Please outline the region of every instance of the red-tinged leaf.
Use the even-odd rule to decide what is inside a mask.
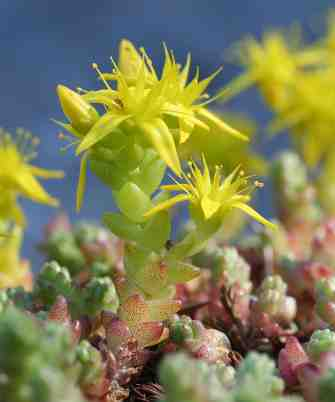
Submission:
[[[153,321],[150,318],[148,305],[143,298],[143,297],[138,294],[131,296],[126,300],[122,303],[118,313],[121,320],[123,320],[127,323],[130,328],[137,327],[141,323],[149,321]]]
[[[163,261],[159,260],[152,263],[148,263],[141,269],[136,272],[133,279],[139,287],[145,291],[148,294],[152,296],[156,295],[163,291],[168,285],[168,269],[166,265]]]
[[[105,329],[106,333],[107,344],[109,348],[112,352],[116,353],[117,349],[123,344],[124,344],[130,339],[132,335],[126,323],[118,318],[117,316],[112,313],[108,312],[104,312],[102,315],[102,323]]]
[[[62,323],[69,323],[70,321],[70,315],[68,307],[68,303],[64,296],[59,295],[54,303],[50,309],[48,315],[48,319],[54,321]]]
[[[180,310],[181,306],[181,302],[178,300],[149,300],[151,301],[147,301],[147,304],[149,319],[148,321],[162,321],[167,319]]]
[[[200,275],[200,269],[190,264],[177,261],[172,261],[168,263],[168,280],[170,284],[173,284],[184,283],[196,278]]]
[[[162,340],[162,336],[164,331],[164,325],[159,322],[146,322],[141,324],[136,327],[132,328],[132,335],[137,339],[139,347],[146,347],[154,345],[158,343]]]
[[[297,370],[296,372],[297,367],[304,363],[308,363],[309,360],[307,355],[296,337],[289,337],[284,348],[280,351],[278,361],[279,368],[280,372],[286,383],[290,386],[292,386],[298,383]]]
[[[125,278],[123,277],[119,277],[114,280],[118,295],[121,302],[122,303],[130,297],[135,295],[139,295],[144,296],[144,293],[133,283],[132,283]]]

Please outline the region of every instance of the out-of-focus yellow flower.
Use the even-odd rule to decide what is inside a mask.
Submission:
[[[177,204],[185,201],[189,201],[195,211],[201,215],[206,220],[216,217],[220,220],[224,217],[226,213],[235,208],[249,215],[259,222],[270,227],[275,228],[274,224],[264,218],[248,205],[251,198],[250,193],[254,187],[263,185],[256,181],[254,185],[251,185],[238,166],[234,171],[224,179],[222,176],[220,167],[216,168],[215,174],[211,177],[205,158],[203,158],[203,171],[193,162],[189,162],[190,174],[183,173],[183,177],[186,182],[162,186],[162,189],[168,191],[179,191],[180,193],[165,201],[158,204],[147,212],[145,216],[150,216],[156,213],[170,208]]]
[[[275,132],[285,129],[289,129],[292,133],[294,142],[308,165],[314,167],[328,154],[334,151],[334,137],[335,115],[334,111],[335,99],[335,68],[332,70],[325,70],[318,72],[301,74],[296,80],[294,88],[291,88],[291,99],[289,104],[284,108],[278,112],[274,120],[270,125],[270,129]]]
[[[302,49],[300,41],[300,37],[297,30],[286,38],[281,32],[269,32],[264,34],[261,43],[253,38],[248,38],[243,41],[234,49],[240,62],[245,67],[245,72],[225,88],[222,93],[222,100],[227,99],[255,84],[258,86],[267,103],[276,110],[286,107],[290,99],[291,86],[295,84],[295,80],[300,73],[306,69],[310,69],[324,61],[324,52],[318,48],[313,47]]]
[[[38,141],[28,132],[19,129],[15,141],[11,135],[3,130],[0,131],[0,158],[1,162],[0,171],[0,219],[5,220],[11,220],[20,225],[24,225],[25,221],[24,215],[17,203],[17,196],[23,196],[37,202],[53,206],[58,206],[58,201],[47,193],[37,180],[37,176],[45,179],[52,178],[59,178],[63,177],[63,172],[59,171],[49,171],[29,164],[29,162],[35,155],[35,149]]]
[[[269,131],[273,133],[289,129],[294,143],[309,166],[316,167],[321,160],[335,150],[333,138],[335,119],[334,109],[335,95],[335,13],[331,12],[328,21],[328,29],[324,38],[307,46],[303,46],[299,30],[287,35],[276,32],[265,33],[261,42],[249,37],[237,47],[237,52],[240,62],[245,68],[245,72],[222,91],[222,100],[227,99],[252,85],[256,85],[259,89],[267,103],[275,113],[275,118],[270,124]]]
[[[17,226],[12,228],[8,236],[4,238],[0,238],[0,289],[5,288],[22,286],[27,290],[31,290],[32,284],[32,274],[31,274],[29,262],[20,260],[20,251],[22,239],[22,228]],[[1,228],[5,230],[2,224]]]

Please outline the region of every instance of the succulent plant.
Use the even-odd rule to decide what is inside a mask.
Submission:
[[[175,315],[170,321],[169,326],[170,336],[170,340],[189,352],[192,356],[211,363],[217,363],[230,364],[230,359],[231,345],[227,336],[222,332],[212,328],[206,329],[201,321],[193,320],[187,316],[180,316]]]
[[[71,366],[74,360],[74,351],[69,332],[63,327],[51,322],[42,326],[31,317],[12,306],[8,306],[0,316],[0,342],[1,346],[0,359],[0,371],[6,380],[1,383],[0,388],[2,400],[19,402],[32,401],[45,401],[56,402],[60,400],[72,402],[84,402],[84,398],[76,384],[77,378],[76,369]]]
[[[192,359],[183,354],[177,354],[166,357],[161,365],[160,370],[160,378],[164,388],[165,394],[164,402],[180,401],[191,402],[202,402],[206,400],[213,402],[220,402],[225,400],[225,395],[228,395],[228,391],[225,386],[225,382],[231,383],[231,380],[234,376],[234,370],[230,368],[224,368],[223,370],[215,365],[210,366],[204,362]]]
[[[334,302],[335,300],[335,277],[332,277],[328,279],[323,279],[318,282],[316,286],[316,310],[321,319],[328,323],[331,327],[335,326],[335,315],[333,311],[335,306]]]
[[[232,381],[234,371],[230,366],[226,367],[214,365],[208,366],[206,363],[193,360],[182,354],[178,354],[167,357],[163,362],[160,369],[160,376],[166,395],[163,402],[180,400],[191,402],[201,402],[205,401],[222,402],[261,402],[265,401],[278,402],[287,402],[300,401],[299,398],[282,396],[283,384],[281,379],[275,375],[275,364],[267,356],[263,356],[256,353],[250,353],[243,362],[236,372],[235,380]]]
[[[313,333],[308,343],[307,344],[306,349],[308,354],[312,360],[317,361],[322,353],[331,352],[335,351],[335,333],[327,328],[323,330],[318,330]]]
[[[258,297],[255,303],[255,309],[268,315],[274,322],[278,322],[279,324],[288,325],[295,319],[297,307],[295,299],[287,295],[287,286],[280,276],[276,275],[273,276],[269,275],[263,281],[257,292]]]

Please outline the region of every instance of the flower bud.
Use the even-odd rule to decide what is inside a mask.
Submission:
[[[82,134],[86,134],[96,122],[99,118],[99,115],[95,108],[85,101],[82,96],[68,88],[62,85],[57,85],[57,91],[61,106],[64,113],[72,125],[78,132]]]

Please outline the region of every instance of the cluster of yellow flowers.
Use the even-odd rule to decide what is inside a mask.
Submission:
[[[265,34],[261,42],[249,37],[236,48],[241,63],[245,68],[245,72],[228,86],[222,93],[223,99],[231,97],[252,85],[257,85],[266,102],[276,114],[275,118],[270,125],[270,131],[276,132],[286,129],[290,130],[294,142],[309,166],[315,167],[325,158],[334,152],[334,143],[333,139],[335,120],[334,108],[335,102],[335,12],[330,12],[327,31],[324,38],[308,46],[303,46],[300,33],[297,29],[286,36],[279,32],[270,32]]]
[[[203,80],[199,80],[199,70],[189,83],[189,75],[192,57],[188,56],[184,68],[176,63],[173,53],[164,46],[165,54],[165,60],[161,76],[156,73],[151,60],[143,48],[139,53],[130,41],[122,40],[120,44],[119,59],[117,65],[112,59],[113,69],[112,73],[102,74],[97,64],[92,64],[106,88],[87,92],[81,89],[82,96],[61,85],[58,86],[58,93],[63,110],[70,121],[72,126],[63,125],[68,131],[80,138],[77,154],[85,152],[103,140],[113,132],[115,134],[119,128],[126,132],[132,132],[140,144],[152,146],[169,167],[178,175],[182,172],[177,147],[188,140],[195,127],[200,128],[205,136],[210,130],[210,124],[214,126],[217,132],[230,134],[243,140],[247,138],[205,107],[210,100],[205,92],[211,82],[220,70]],[[88,105],[99,104],[105,106],[105,113],[99,118],[97,111]],[[83,113],[79,118],[78,113]]]
[[[124,40],[120,43],[118,64],[112,60],[112,72],[102,73],[96,63],[92,65],[104,86],[102,89],[87,91],[80,89],[76,92],[62,85],[57,87],[60,104],[69,122],[59,124],[73,136],[77,155],[82,154],[77,194],[77,206],[79,210],[83,197],[86,180],[86,169],[88,161],[95,166],[95,171],[111,188],[120,211],[124,214],[120,219],[131,227],[132,234],[146,230],[156,218],[151,217],[182,201],[189,201],[193,218],[198,222],[201,234],[200,238],[187,240],[176,251],[181,255],[188,254],[219,229],[230,210],[243,211],[264,225],[274,226],[249,206],[251,191],[261,185],[257,182],[252,183],[230,156],[223,157],[223,162],[227,162],[226,171],[217,166],[212,173],[213,165],[221,165],[222,154],[217,152],[219,147],[222,152],[232,150],[231,154],[240,155],[246,165],[255,161],[259,167],[263,162],[248,154],[248,148],[242,145],[248,141],[248,137],[229,125],[223,117],[211,111],[207,107],[216,97],[211,98],[206,92],[209,85],[221,69],[204,79],[200,79],[198,68],[194,76],[190,78],[191,58],[188,54],[184,67],[177,63],[172,52],[164,46],[165,57],[161,74],[157,73],[151,60],[144,49],[137,50],[131,42]],[[37,178],[60,178],[64,174],[59,171],[48,171],[29,164],[36,154],[35,149],[38,142],[30,133],[19,129],[15,137],[4,131],[0,131],[0,160],[5,161],[0,168],[0,222],[2,235],[0,241],[0,287],[19,283],[26,277],[19,257],[22,229],[25,225],[25,217],[17,201],[19,197],[23,196],[40,203],[57,206],[58,202],[43,189]],[[163,186],[161,197],[152,196],[158,189],[167,166],[175,173],[175,185]],[[190,158],[204,154],[201,168],[194,162],[189,163],[188,173],[184,173],[181,161]],[[240,147],[220,138],[229,137],[224,134],[229,134],[232,138],[244,141]],[[179,195],[170,197],[170,191],[181,191]],[[13,230],[7,236],[2,228]],[[179,182],[177,178],[183,178],[185,183]]]
[[[225,122],[221,117],[207,108],[208,103],[214,100],[205,92],[211,82],[220,70],[200,81],[198,69],[193,78],[189,79],[191,59],[189,54],[184,67],[177,63],[172,52],[164,46],[165,58],[161,76],[157,74],[152,61],[142,47],[139,52],[129,40],[122,40],[120,44],[118,64],[112,60],[113,69],[111,73],[102,73],[95,63],[93,67],[104,85],[104,89],[86,91],[82,89],[77,93],[61,85],[57,88],[62,108],[70,124],[59,123],[78,138],[77,154],[95,149],[105,140],[114,137],[116,142],[119,131],[124,132],[143,148],[152,147],[176,176],[187,178],[181,167],[180,156],[191,155],[194,148],[192,141],[193,134],[199,137],[204,137],[213,144],[214,135],[230,134],[240,140],[248,141],[248,138]],[[240,182],[236,178],[235,173],[226,178],[216,172],[212,184],[207,162],[203,159],[203,174],[198,168],[190,173],[195,179],[192,185],[194,197],[180,196],[152,209],[147,216],[175,204],[176,200],[188,200],[195,205],[199,205],[204,217],[208,219],[216,212],[226,210],[236,207],[250,214],[263,223],[271,224],[246,205],[251,197],[241,194]],[[82,187],[84,170],[80,173],[78,196],[82,197],[83,191]],[[93,104],[103,105],[105,109],[104,114],[100,117]],[[187,185],[179,184],[171,190],[184,190],[189,193]],[[218,207],[213,210],[214,203]],[[80,207],[81,198],[77,203]],[[189,143],[191,150],[186,147]]]

